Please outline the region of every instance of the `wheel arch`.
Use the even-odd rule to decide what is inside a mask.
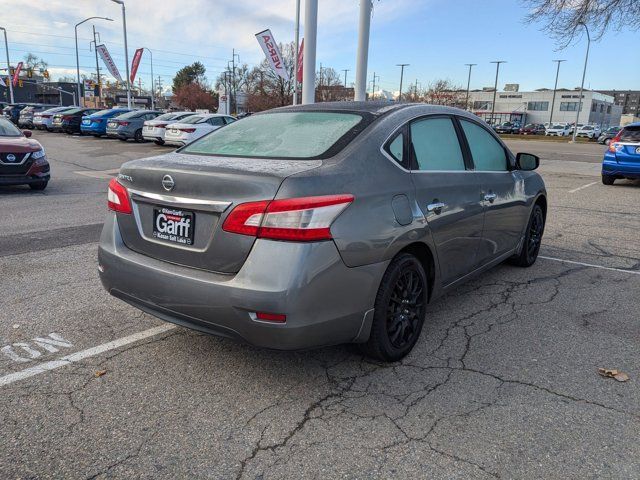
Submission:
[[[414,242],[402,248],[394,257],[394,258],[403,253],[408,253],[413,255],[419,260],[423,267],[427,276],[428,284],[428,301],[431,301],[434,288],[436,272],[435,262],[435,258],[429,246],[422,242]]]
[[[539,205],[542,209],[545,220],[546,222],[547,210],[548,206],[547,199],[545,194],[541,192],[542,193],[539,193],[534,203],[534,205]]]

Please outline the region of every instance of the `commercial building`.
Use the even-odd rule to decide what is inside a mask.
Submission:
[[[68,82],[37,82],[21,78],[13,89],[14,95],[14,101],[17,103],[32,103],[57,104],[64,106],[74,105],[76,92],[76,84]],[[6,78],[0,81],[0,102],[10,102],[10,94]]]
[[[487,89],[481,91],[471,91],[469,96],[470,100],[469,109],[489,123],[495,124],[507,121],[527,123],[575,123],[580,99],[580,90],[557,89],[554,102],[554,90],[542,89],[530,92],[509,91],[495,92],[496,97],[493,117],[491,119],[494,91]],[[579,113],[577,123],[594,124],[604,127],[619,125],[623,107],[615,104],[613,96],[590,90],[584,90],[582,94],[582,106]]]
[[[599,92],[613,97],[615,104],[621,106],[623,115],[632,115],[637,117],[640,116],[640,90],[600,90]]]

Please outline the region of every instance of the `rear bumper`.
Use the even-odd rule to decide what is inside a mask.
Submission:
[[[107,128],[106,130],[106,134],[108,137],[115,138],[120,138],[125,139],[132,138],[132,134],[130,134],[127,130],[121,129],[111,129]]]
[[[92,135],[103,135],[106,133],[106,129],[104,127],[100,127],[90,126],[81,125],[80,128],[81,132],[84,133]]]
[[[615,158],[614,154],[607,152],[605,155],[602,166],[602,174],[604,175],[631,178],[640,178],[640,163],[636,164],[624,163],[618,163]]]
[[[169,137],[165,136],[164,140],[165,144],[177,146],[183,146],[190,142],[192,140],[185,138],[181,138]]]
[[[388,262],[352,268],[344,264],[333,242],[297,243],[257,240],[241,270],[235,275],[219,274],[171,264],[134,252],[125,246],[120,235],[115,214],[110,212],[102,233],[98,255],[101,281],[109,293],[161,319],[211,334],[233,338],[261,347],[283,350],[302,349],[342,343],[367,341],[376,292]],[[288,320],[283,324],[270,323],[254,320],[253,312],[286,314]]]

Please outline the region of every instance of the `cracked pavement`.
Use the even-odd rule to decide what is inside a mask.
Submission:
[[[399,364],[379,364],[362,357],[352,345],[290,353],[263,350],[178,328],[0,388],[0,477],[21,479],[196,478],[278,479],[283,478],[621,478],[638,478],[640,470],[640,372],[638,298],[640,283],[640,270],[640,183],[624,182],[612,188],[598,184],[571,194],[570,190],[597,180],[588,162],[568,151],[561,153],[571,167],[548,161],[540,168],[549,190],[549,217],[541,255],[619,269],[607,270],[541,258],[530,270],[503,265],[467,283],[429,307],[423,333],[414,351]],[[67,229],[63,243],[48,228],[86,227],[102,221],[107,180],[80,176],[75,170],[110,170],[126,159],[164,151],[153,146],[36,133],[48,150],[56,177],[44,195],[17,189],[0,189],[0,199],[12,213],[1,217],[0,256],[0,346],[23,342],[55,332],[74,345],[21,364],[0,355],[0,376],[157,326],[160,321],[106,295],[95,272],[97,245],[86,233],[76,238]],[[597,367],[619,368],[632,378],[624,384],[598,376]],[[27,252],[21,243],[40,241],[39,248]],[[536,154],[534,141],[527,141],[528,150]]]

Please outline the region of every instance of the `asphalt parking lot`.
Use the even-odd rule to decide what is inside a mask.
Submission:
[[[43,193],[24,188],[0,188],[0,478],[435,478],[638,478],[640,474],[640,329],[638,301],[640,289],[640,182],[620,181],[613,187],[602,186],[599,176],[603,145],[510,140],[513,150],[540,154],[550,203],[541,257],[530,270],[503,265],[468,283],[430,307],[422,336],[413,352],[399,364],[371,363],[350,346],[291,353],[266,351],[168,325],[105,294],[96,271],[97,240],[106,209],[106,184],[124,161],[172,150],[153,145],[46,133],[33,134],[46,147],[54,179]],[[631,377],[626,383],[598,376],[598,367],[621,369]]]

